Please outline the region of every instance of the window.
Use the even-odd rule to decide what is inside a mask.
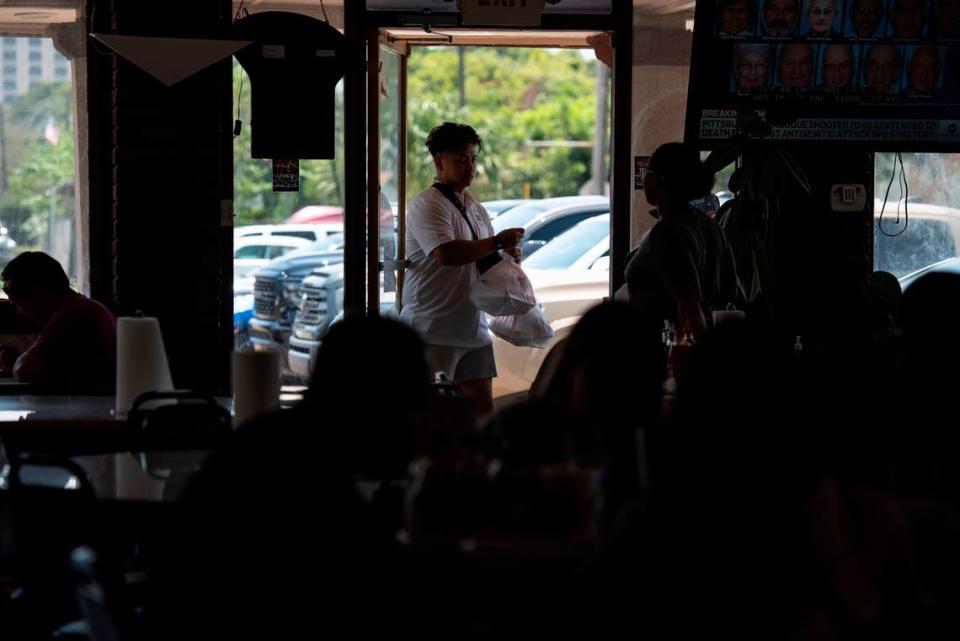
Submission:
[[[601,215],[590,219],[570,229],[558,236],[523,263],[525,268],[544,269],[565,269],[569,268],[592,249],[609,236],[610,215]]]
[[[279,236],[285,236],[301,238],[313,241],[317,239],[317,233],[310,231],[303,230],[305,231],[275,231],[272,235]]]
[[[874,241],[874,270],[889,272],[900,279],[909,274],[960,254],[960,195],[952,179],[960,169],[960,154],[918,153],[902,153],[903,171],[898,166],[894,175],[894,155],[877,153],[875,166]],[[902,188],[904,179],[908,189]]]
[[[608,249],[590,265],[589,269],[597,271],[609,271],[609,266],[610,260],[609,249]]]
[[[898,214],[888,209],[883,215],[882,223],[878,212],[875,213],[875,270],[888,271],[899,278],[909,273],[957,255],[957,249],[954,234],[955,229],[960,233],[960,211],[956,212],[955,220],[952,224],[946,220],[927,218],[918,205],[912,213],[908,207],[907,214],[902,211]]]
[[[581,212],[561,216],[547,223],[530,235],[530,240],[536,240],[549,241],[572,227],[578,223],[587,219],[607,212],[606,210]]]
[[[50,38],[19,38],[3,40],[3,127],[0,133],[0,147],[5,153],[5,188],[0,195],[0,220],[7,232],[0,231],[0,267],[22,251],[42,251],[54,257],[63,267],[75,289],[86,290],[84,247],[78,246],[76,230],[77,215],[75,183],[73,89],[69,76],[45,84],[42,91],[26,91],[28,83],[35,86],[43,76],[43,47],[49,46]],[[19,59],[15,48],[27,44],[30,49]],[[21,72],[30,79],[29,83],[20,80]],[[21,67],[20,60],[33,62]]]
[[[546,210],[549,206],[536,202],[532,202],[511,209],[495,218],[492,222],[495,231],[498,232],[504,229],[519,227],[524,227],[537,216]]]
[[[264,258],[268,247],[261,245],[251,245],[237,249],[235,253],[235,259],[257,259]]]
[[[57,67],[55,70],[55,76],[58,78],[65,78],[68,74],[68,70],[65,68],[61,67]]]
[[[276,258],[285,254],[295,248],[292,247],[279,246],[274,246],[269,249],[268,259]]]

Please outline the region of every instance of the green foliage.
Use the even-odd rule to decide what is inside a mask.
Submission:
[[[434,175],[433,163],[424,146],[429,130],[447,119],[474,125],[483,140],[478,177],[472,191],[480,200],[523,196],[525,182],[529,184],[532,197],[544,197],[575,194],[589,178],[591,149],[575,147],[534,148],[528,141],[591,141],[594,135],[596,62],[585,60],[577,51],[515,48],[465,48],[466,106],[459,106],[459,69],[456,48],[416,48],[409,60],[408,84],[410,123],[408,137],[407,192],[411,194],[429,185]]]
[[[74,183],[75,170],[71,86],[69,82],[34,83],[26,94],[18,97],[4,109],[5,138],[23,140],[22,148],[7,156],[7,185],[0,198],[0,220],[21,247],[35,245],[47,232],[51,202],[56,206],[55,215],[62,217],[72,216],[73,212],[65,209],[60,191]],[[44,138],[44,131],[49,123],[59,131],[59,139],[55,145]]]
[[[35,82],[30,87],[27,93],[17,98],[8,106],[8,123],[20,127],[31,134],[33,138],[40,139],[50,118],[62,130],[73,130],[72,101],[71,82]]]

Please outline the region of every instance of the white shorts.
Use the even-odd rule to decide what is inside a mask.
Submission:
[[[433,345],[427,344],[426,355],[432,373],[444,372],[450,381],[460,381],[489,378],[494,378],[497,374],[492,343],[476,348],[464,348],[440,345]]]

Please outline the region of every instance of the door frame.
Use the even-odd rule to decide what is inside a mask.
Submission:
[[[379,70],[381,38],[384,29],[408,27],[411,12],[366,10],[365,3],[345,3],[345,31],[353,59],[366,59],[366,65],[353,65],[345,80],[345,230],[344,311],[347,316],[379,313],[379,252],[366,250],[379,247]],[[633,3],[613,0],[610,14],[544,14],[538,31],[604,31],[613,34],[614,62],[611,76],[610,219],[610,298],[624,282],[624,272],[630,239],[631,199],[633,186],[632,161]],[[398,163],[398,258],[404,258],[407,125],[406,63],[409,46],[390,48],[401,55],[399,156]],[[519,27],[496,27],[500,31],[521,31],[530,29]],[[403,269],[398,272],[398,299],[403,283]],[[458,16],[459,12],[438,13],[438,17]],[[350,131],[359,121],[365,122],[360,131]],[[484,28],[457,26],[458,31]]]

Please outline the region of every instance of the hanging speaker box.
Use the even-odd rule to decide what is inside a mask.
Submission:
[[[344,35],[328,24],[304,15],[286,12],[265,12],[253,14],[234,23],[231,36],[235,38],[252,41],[252,45],[238,52],[236,57],[249,76],[251,85],[251,156],[255,158],[329,159],[335,158],[335,88],[346,69],[346,41]]]

